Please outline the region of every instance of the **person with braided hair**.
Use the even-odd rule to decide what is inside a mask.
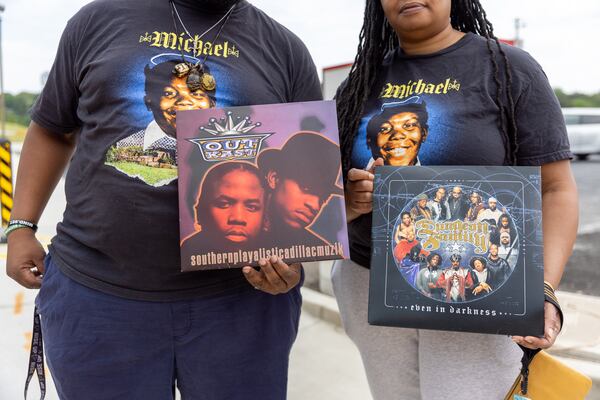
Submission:
[[[568,160],[572,157],[559,104],[540,65],[526,52],[499,42],[479,0],[367,0],[357,54],[348,78],[337,91],[337,101],[350,242],[351,260],[337,261],[333,268],[332,279],[344,327],[360,351],[374,399],[466,399],[478,392],[478,398],[503,399],[519,371],[521,352],[515,343],[531,348],[549,348],[554,342],[562,324],[560,310],[553,304],[545,303],[545,337],[515,337],[370,326],[367,322],[368,287],[371,246],[371,220],[374,165],[519,165],[542,166],[542,183],[545,280],[553,287],[558,286],[576,236],[578,211],[563,216],[560,210],[578,203],[577,191]],[[388,111],[401,104],[410,104],[413,121],[396,124],[401,112],[390,115]],[[468,384],[462,379],[446,380],[440,385],[440,372],[449,370],[457,377],[469,376]],[[419,117],[417,108],[426,106],[427,120]],[[403,132],[421,133],[411,137]]]

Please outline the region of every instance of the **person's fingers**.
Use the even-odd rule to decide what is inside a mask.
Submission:
[[[253,268],[249,266],[245,266],[247,267],[243,267],[242,271],[245,277],[250,284],[255,288],[261,290],[266,286],[266,279],[261,271],[258,271]]]
[[[548,340],[545,338],[529,337],[529,336],[524,338],[521,344],[525,347],[532,349],[546,349],[551,347],[552,343]]]
[[[29,289],[37,289],[41,287],[42,279],[40,275],[33,270],[33,266],[25,264],[18,267],[10,276],[16,281],[23,286]]]
[[[373,197],[372,193],[370,192],[358,192],[353,194],[351,199],[351,203],[372,203]]]
[[[277,292],[286,292],[287,288],[286,282],[280,277],[271,264],[271,260],[267,259],[268,260],[260,260],[259,265],[266,278],[267,282],[271,285],[271,289],[273,289]]]
[[[271,257],[271,264],[274,268],[277,273],[285,282],[288,290],[292,288],[297,285],[300,280],[300,272],[291,266],[288,266],[283,260],[276,258]]]
[[[349,191],[354,193],[359,192],[370,192],[372,193],[374,188],[374,184],[372,180],[360,180],[358,181],[350,182],[347,186]]]
[[[353,169],[350,169],[347,176],[348,180],[349,181],[353,182],[361,180],[372,180],[374,179],[374,175],[370,172],[365,170],[355,168],[351,168]]]
[[[551,346],[552,345],[553,345],[557,338],[560,331],[560,329],[554,326],[547,326],[545,329],[545,339],[547,339]]]
[[[555,310],[547,310],[550,311],[546,313],[545,323],[544,336],[550,343],[552,346],[559,335],[561,327],[559,315],[551,312]],[[552,304],[551,307],[555,307]]]
[[[545,302],[544,309],[544,321],[546,329],[551,327],[559,333],[561,328],[561,323],[560,316],[559,312],[555,305],[549,302]]]
[[[33,260],[37,269],[39,272],[39,273],[43,275],[45,272],[45,266],[44,261],[45,255],[44,253],[41,257],[37,257]]]
[[[555,338],[552,341],[545,337],[541,338],[530,336],[525,337],[519,336],[512,336],[512,340],[516,343],[524,347],[531,349],[547,349],[553,345]]]
[[[376,166],[382,166],[384,165],[384,161],[383,158],[379,157],[381,158],[377,158],[374,163],[373,163],[368,171],[368,172],[373,173]]]
[[[356,203],[351,205],[351,208],[355,211],[360,214],[364,214],[368,213],[372,211],[372,203]]]

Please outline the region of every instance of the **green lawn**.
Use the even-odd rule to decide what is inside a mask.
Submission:
[[[110,162],[112,163],[105,163],[114,167],[120,171],[130,176],[136,176],[143,180],[150,185],[155,185],[158,183],[165,181],[169,181],[177,177],[177,169],[154,168],[129,162]]]
[[[16,123],[6,122],[6,138],[12,142],[22,142],[25,136],[26,131],[27,127]]]

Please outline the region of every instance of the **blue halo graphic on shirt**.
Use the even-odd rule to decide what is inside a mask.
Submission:
[[[500,288],[510,277],[515,268],[519,253],[519,234],[509,211],[491,194],[474,187],[462,184],[436,185],[421,193],[408,202],[397,217],[390,239],[395,265],[402,276],[412,287],[423,295],[442,302],[459,303],[475,301],[486,297]],[[453,218],[450,211],[446,206],[452,191],[456,187],[462,188],[462,199],[469,205],[465,219]],[[439,189],[445,189],[445,194],[440,202],[433,201]],[[459,260],[459,268],[451,272],[452,260]],[[471,202],[474,192],[480,197],[477,203]],[[491,258],[490,253],[497,250],[498,257]],[[424,210],[419,209],[419,202],[426,205]],[[490,204],[496,202],[496,207],[492,211]]]

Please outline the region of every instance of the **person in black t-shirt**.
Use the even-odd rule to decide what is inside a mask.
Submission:
[[[287,373],[290,350],[297,335],[301,301],[302,266],[274,257],[258,261],[261,266],[190,272],[181,272],[177,169],[174,164],[176,110],[212,107],[233,107],[322,100],[318,75],[308,51],[298,37],[246,0],[95,0],[84,6],[66,25],[46,84],[32,109],[32,121],[22,150],[12,218],[30,221],[9,233],[7,274],[27,288],[42,288],[35,300],[43,326],[44,350],[61,400],[145,399],[160,400],[173,398],[176,384],[183,398],[283,400],[287,393]],[[202,238],[222,244],[253,238],[261,224],[257,207],[262,178],[251,185],[252,201],[241,203],[236,195],[225,199],[225,186],[219,186],[220,198],[210,206],[213,227],[206,218],[199,219],[213,238]],[[65,182],[66,208],[47,255],[32,230],[68,163]],[[240,183],[232,173],[222,183],[234,186]],[[240,215],[228,212],[231,204],[245,208]],[[182,185],[199,187],[188,175]],[[256,178],[255,168],[244,183]],[[260,371],[261,379],[247,371]],[[38,361],[37,371],[45,371]]]
[[[367,123],[390,103],[401,102],[415,96],[427,103],[428,119],[427,141],[419,146],[417,155],[420,165],[520,165],[541,166],[544,219],[544,253],[545,279],[556,288],[576,237],[577,211],[566,216],[561,212],[566,204],[577,204],[577,192],[568,159],[572,157],[560,106],[541,67],[526,52],[499,42],[479,0],[367,0],[359,50],[347,80],[338,88],[337,99],[350,245],[351,261],[337,261],[333,270],[333,284],[345,328],[360,350],[374,399],[411,398],[435,399],[468,397],[475,392],[482,398],[504,398],[514,380],[522,354],[514,342],[530,348],[549,348],[554,342],[562,325],[559,310],[551,303],[545,303],[545,337],[508,337],[369,326],[367,322],[367,293],[371,248],[371,221],[373,183],[371,138],[379,128]],[[439,371],[452,370],[456,376],[470,376],[466,386],[460,379],[439,381]],[[455,207],[455,216],[465,213],[464,203]],[[374,164],[382,165],[386,154],[381,154]],[[389,371],[395,371],[393,379],[389,379]],[[492,375],[488,365],[495,365]]]

